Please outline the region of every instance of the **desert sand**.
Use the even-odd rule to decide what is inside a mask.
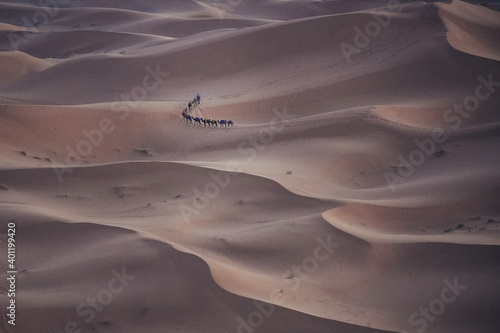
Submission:
[[[309,333],[318,332],[455,332],[494,333],[500,331],[500,195],[500,14],[493,5],[456,1],[405,1],[221,0],[75,1],[55,0],[44,3],[14,1],[0,4],[0,296],[2,333],[117,332]],[[202,103],[190,110],[190,116],[233,121],[236,126],[215,128],[186,123],[181,112],[198,93]],[[8,246],[15,239],[15,267],[9,267]],[[15,300],[14,318],[6,307]],[[12,290],[11,275],[15,276],[15,296]]]

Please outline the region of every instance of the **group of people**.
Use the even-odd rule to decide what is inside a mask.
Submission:
[[[192,111],[190,110],[201,103],[201,98],[199,94],[197,94],[195,98],[194,98],[192,102],[191,100],[188,104],[188,106],[187,110],[185,109],[184,111]]]
[[[191,116],[189,113],[194,107],[198,106],[201,102],[201,98],[198,93],[193,100],[188,103],[188,107],[183,110],[182,114],[183,118],[186,123],[202,125],[202,123],[204,127],[218,127],[220,126],[225,128],[234,126],[234,122],[231,120],[217,120],[209,119],[198,117]]]

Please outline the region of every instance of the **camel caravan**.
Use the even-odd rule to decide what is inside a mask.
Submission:
[[[198,93],[193,100],[188,103],[188,107],[182,111],[183,120],[187,123],[205,127],[225,128],[234,126],[233,120],[217,120],[199,117],[195,117],[189,114],[193,109],[201,104],[201,98]],[[203,114],[202,108],[198,108],[202,114]]]

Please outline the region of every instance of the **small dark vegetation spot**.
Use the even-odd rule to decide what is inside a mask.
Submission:
[[[140,153],[146,156],[153,156],[148,149],[134,149],[135,151]]]

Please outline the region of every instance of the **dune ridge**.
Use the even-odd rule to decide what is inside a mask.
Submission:
[[[430,304],[452,280],[466,287],[435,321],[425,321],[425,332],[494,332],[500,325],[497,314],[500,216],[498,208],[499,170],[500,83],[499,12],[456,0],[449,3],[408,2],[389,13],[387,1],[258,1],[228,2],[224,7],[212,1],[104,1],[78,1],[56,10],[46,23],[24,28],[20,18],[33,16],[44,8],[20,3],[0,4],[0,209],[3,225],[14,220],[18,227],[20,265],[18,323],[14,330],[2,316],[0,327],[5,332],[62,331],[68,322],[75,322],[83,332],[165,332],[414,332],[423,326],[419,308]],[[122,268],[134,276],[103,310],[78,314],[78,305],[97,294]],[[197,92],[203,98],[194,115],[235,121],[236,127],[216,130],[183,123],[181,111]],[[340,47],[343,42],[355,45],[356,29],[382,17],[391,21],[349,60]],[[17,48],[8,40],[14,35],[28,39]]]

